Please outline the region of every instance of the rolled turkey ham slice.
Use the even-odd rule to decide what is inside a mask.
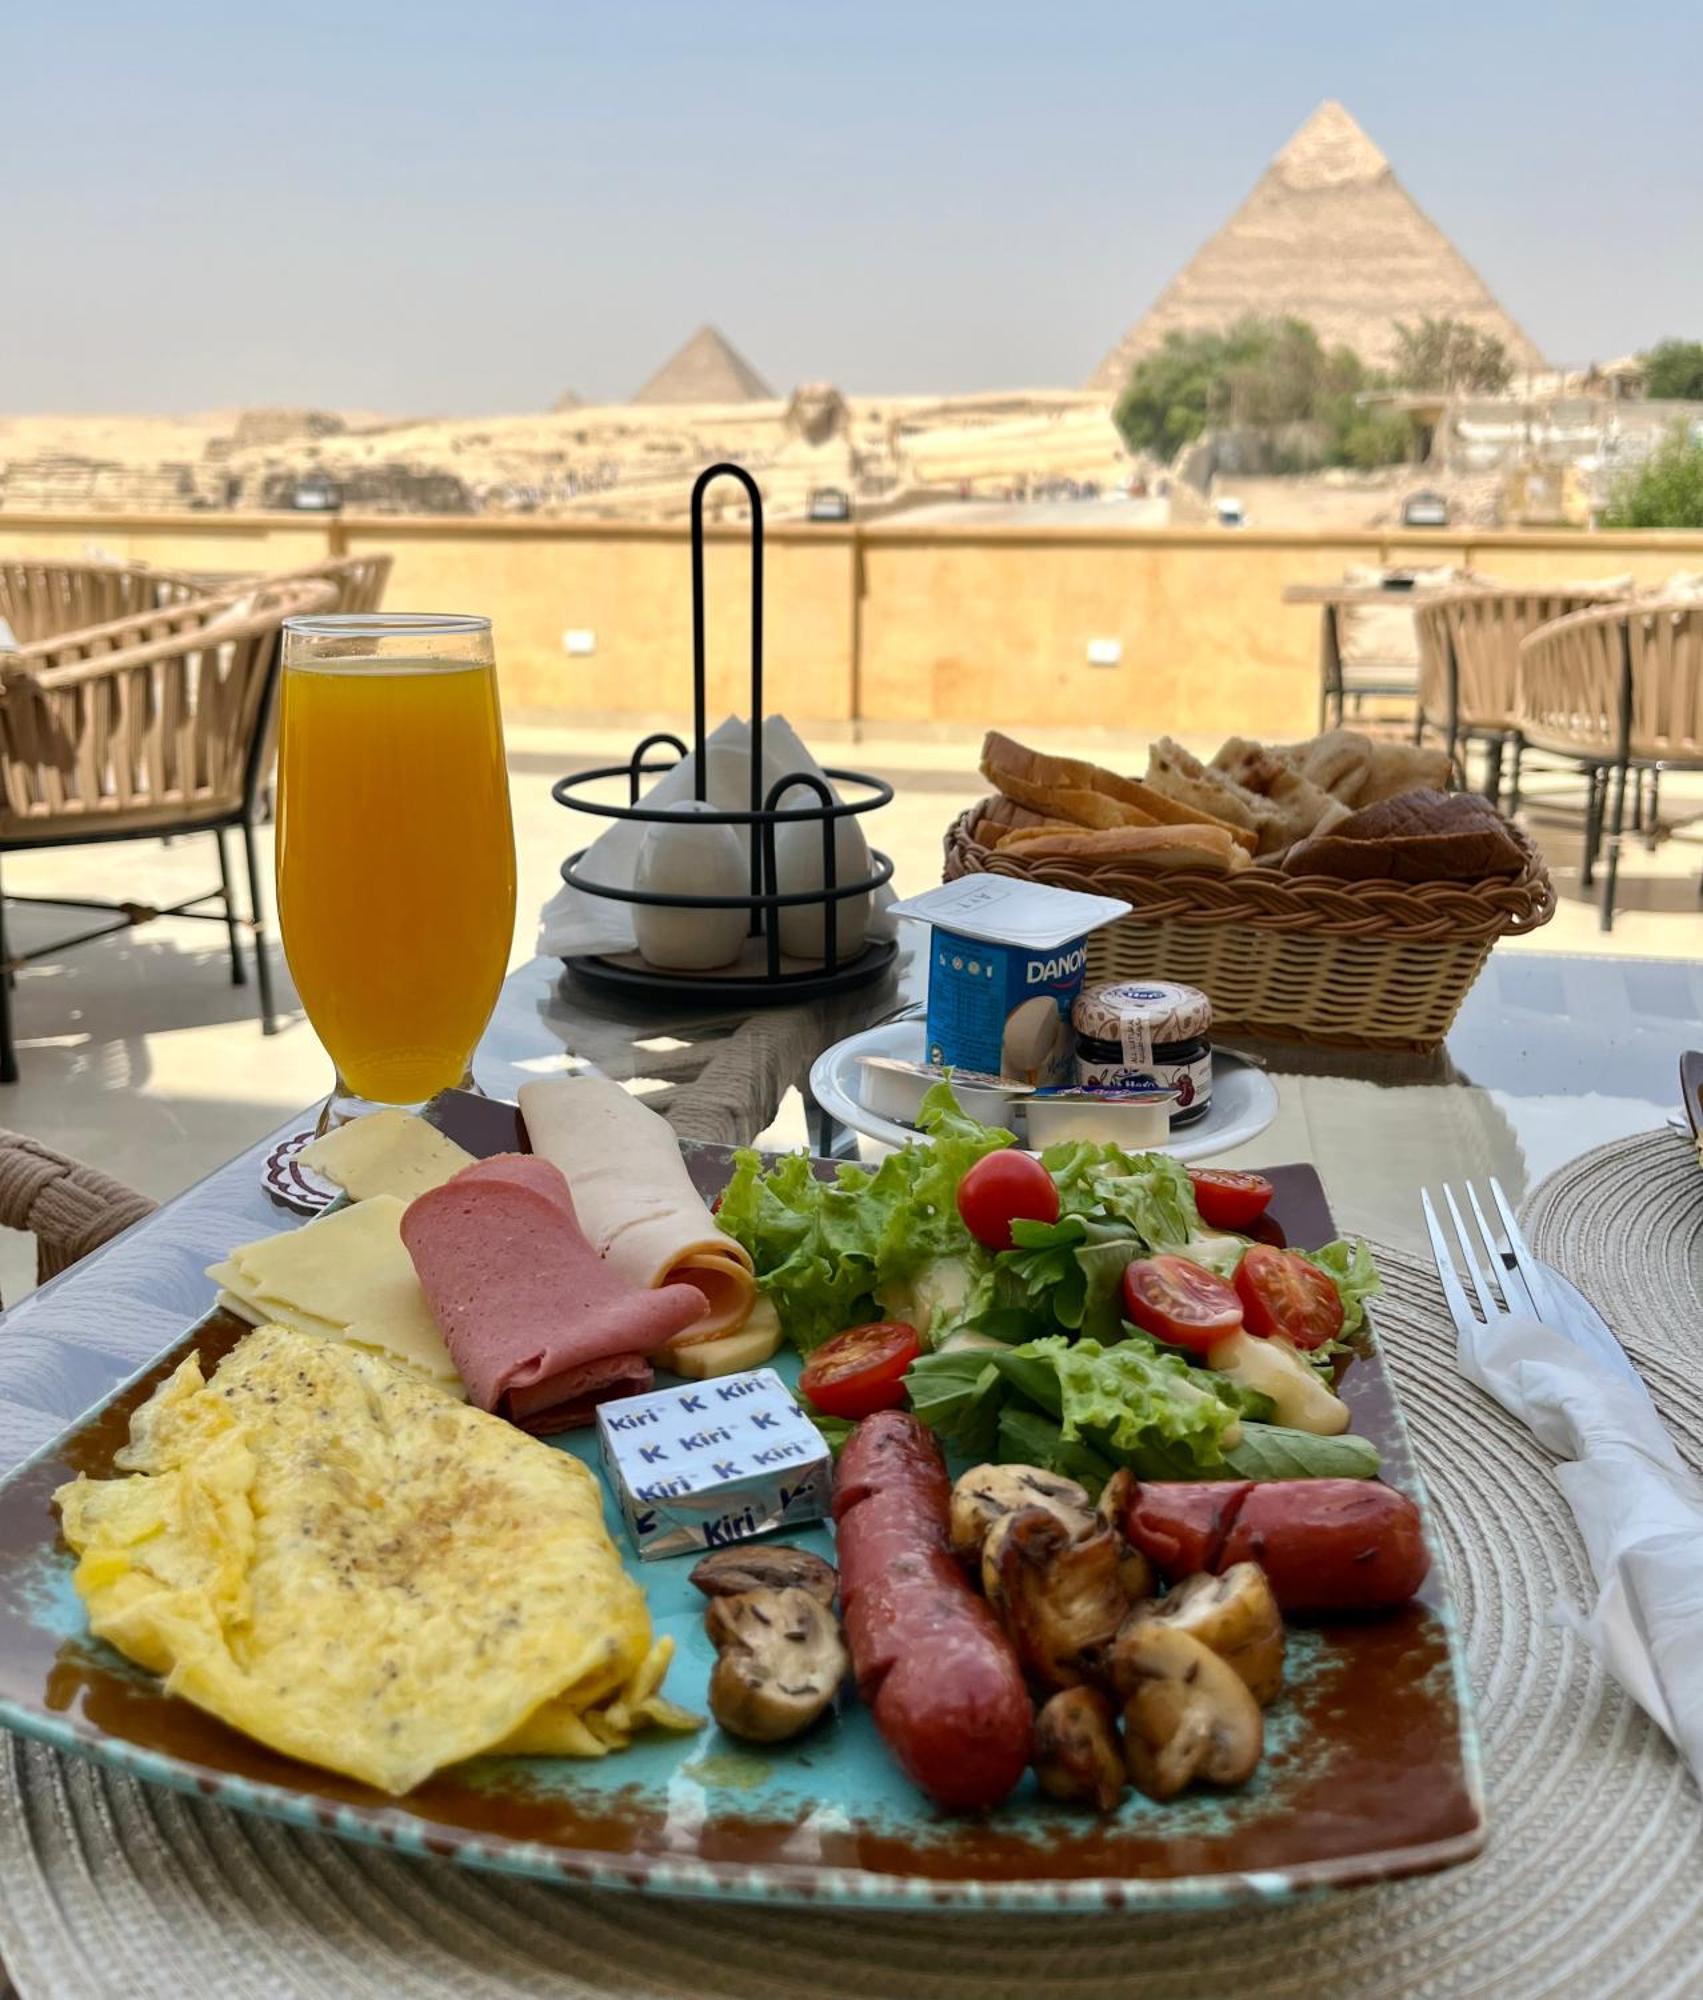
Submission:
[[[508,1153],[477,1163],[410,1203],[401,1223],[402,1238],[448,1350],[475,1404],[535,1433],[552,1433],[590,1422],[598,1401],[648,1390],[654,1378],[646,1358],[703,1317],[704,1295],[686,1283],[641,1290],[603,1259],[580,1226],[566,1181],[556,1167],[538,1158]]]
[[[750,1253],[720,1229],[692,1182],[671,1126],[611,1080],[589,1074],[537,1080],[520,1087],[519,1102],[533,1154],[558,1166],[567,1182],[581,1227],[611,1268],[634,1285],[651,1289],[685,1283],[699,1288],[709,1309],[676,1344],[683,1346],[720,1338],[744,1325],[757,1296]]]

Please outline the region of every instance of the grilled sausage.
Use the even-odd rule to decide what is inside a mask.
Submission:
[[[1239,1508],[1253,1489],[1252,1481],[1137,1483],[1127,1504],[1123,1529],[1127,1540],[1149,1558],[1167,1580],[1218,1569],[1218,1559]]]
[[[1430,1565],[1418,1510],[1406,1496],[1379,1482],[1354,1479],[1304,1479],[1266,1482],[1145,1483],[1137,1487],[1125,1511],[1125,1534],[1171,1582],[1203,1570],[1221,1574],[1239,1561],[1254,1561],[1265,1571],[1280,1608],[1288,1614],[1321,1614],[1389,1608],[1408,1601],[1422,1584]]]
[[[1221,1552],[1219,1569],[1247,1559],[1261,1565],[1284,1612],[1321,1614],[1390,1608],[1409,1601],[1424,1581],[1430,1561],[1417,1508],[1408,1497],[1376,1481],[1354,1479],[1318,1479],[1257,1484],[1242,1505]]]
[[[844,1624],[861,1695],[901,1768],[935,1803],[952,1810],[978,1810],[999,1804],[1021,1780],[1031,1758],[1032,1707],[1016,1656],[989,1607],[973,1590],[948,1545],[949,1486],[937,1441],[908,1414],[888,1410],[864,1420],[840,1455],[834,1499]]]

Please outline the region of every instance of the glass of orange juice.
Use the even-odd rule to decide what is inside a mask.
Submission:
[[[379,1105],[417,1107],[446,1087],[471,1087],[471,1056],[497,999],[513,937],[516,890],[514,844],[490,621],[472,616],[377,613],[296,617],[284,623],[276,884],[285,954],[304,1009],[336,1065],[336,1081],[320,1129]]]

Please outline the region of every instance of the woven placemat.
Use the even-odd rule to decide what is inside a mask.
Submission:
[[[1703,1359],[1703,1166],[1689,1135],[1665,1129],[1606,1144],[1579,1157],[1547,1178],[1528,1200],[1524,1218],[1533,1251],[1560,1269],[1596,1303],[1642,1370],[1650,1373]]]
[[[569,1891],[408,1860],[238,1816],[6,1737],[0,1753],[0,1947],[25,2000],[479,2000],[516,1993],[560,2000],[1114,2000],[1434,2000],[1691,1996],[1703,1990],[1703,1814],[1690,1778],[1661,1737],[1548,1613],[1557,1598],[1583,1604],[1590,1586],[1582,1550],[1543,1454],[1526,1433],[1459,1378],[1435,1275],[1387,1249],[1380,1332],[1399,1379],[1448,1562],[1476,1695],[1491,1817],[1489,1850],[1476,1862],[1441,1875],[1248,1910],[1162,1917],[853,1917]],[[1703,1433],[1703,1391],[1685,1370],[1662,1368],[1651,1383],[1684,1450]]]

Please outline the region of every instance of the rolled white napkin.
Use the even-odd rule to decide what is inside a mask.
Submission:
[[[1533,1319],[1518,1318],[1476,1327],[1457,1344],[1460,1370],[1528,1426],[1541,1443],[1564,1461],[1553,1472],[1581,1530],[1599,1589],[1594,1608],[1569,1619],[1606,1670],[1660,1726],[1703,1785],[1703,1482],[1685,1466],[1642,1384],[1613,1374],[1565,1337]]]

